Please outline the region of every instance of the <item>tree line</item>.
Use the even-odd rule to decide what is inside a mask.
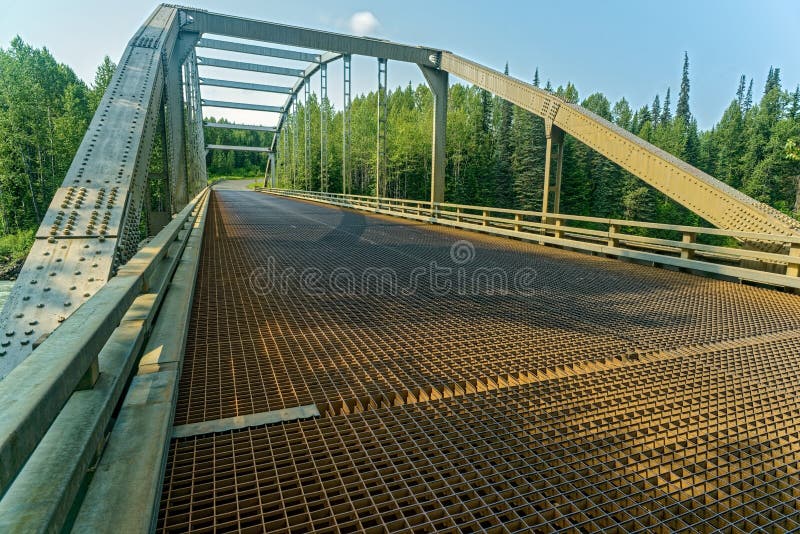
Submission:
[[[663,96],[656,94],[651,103],[634,109],[625,97],[614,103],[598,91],[581,100],[577,88],[571,83],[554,88],[548,80],[542,88],[582,106],[753,197],[796,217],[800,208],[800,158],[791,156],[800,144],[800,87],[788,92],[782,88],[779,68],[771,68],[764,89],[759,91],[743,75],[722,118],[710,130],[700,131],[690,108],[689,55],[684,55],[683,71],[675,105],[670,88]],[[546,139],[542,119],[477,87],[454,84],[449,89],[447,136],[446,201],[459,203],[534,210],[541,210]],[[563,213],[681,224],[704,224],[697,216],[568,135],[565,139],[561,208]],[[409,85],[387,93],[387,195],[412,199],[429,198],[432,96],[426,85]],[[341,192],[341,155],[342,115],[326,102],[321,115],[318,96],[312,94],[307,105],[299,104],[296,119],[290,121],[277,145],[279,152],[278,177],[281,187],[320,189],[320,120],[327,120],[329,191]],[[351,136],[350,151],[352,193],[373,195],[376,162],[377,92],[354,97],[351,108]],[[305,113],[311,113],[310,160],[305,162]],[[540,87],[538,69],[530,82]]]
[[[710,130],[700,131],[690,108],[689,60],[686,55],[675,106],[671,90],[655,96],[650,104],[635,108],[624,98],[612,103],[599,91],[582,99],[572,82],[555,88],[546,80],[543,89],[582,106],[763,202],[797,217],[800,203],[800,87],[788,92],[782,87],[779,68],[770,68],[764,88],[754,88],[752,80],[742,76],[721,119]],[[87,85],[67,66],[58,62],[46,48],[35,49],[17,36],[7,49],[0,48],[0,235],[15,236],[14,248],[25,249],[64,176],[116,66],[107,57],[98,68],[93,84]],[[447,131],[446,201],[458,203],[537,210],[541,209],[545,150],[544,124],[540,118],[476,87],[457,84],[450,86]],[[698,225],[703,221],[573,138],[565,136],[561,209],[563,213]],[[386,93],[388,117],[386,136],[387,158],[386,195],[411,199],[429,198],[433,97],[426,85],[408,85]],[[299,101],[297,116],[289,121],[277,143],[279,185],[313,190],[321,187],[320,127],[325,123],[328,134],[327,169],[328,191],[342,191],[342,113],[312,93],[307,104]],[[357,194],[374,194],[378,94],[374,91],[354,97],[350,115],[350,145],[351,191]],[[212,151],[207,156],[209,176],[262,175],[266,162],[265,154]],[[270,146],[273,133],[206,127],[205,134],[208,144]],[[309,159],[305,159],[305,113],[310,118]],[[540,87],[538,70],[530,81]]]

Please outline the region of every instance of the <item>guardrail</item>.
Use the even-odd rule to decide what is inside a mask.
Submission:
[[[708,273],[713,275],[781,287],[800,289],[800,235],[792,236],[735,231],[712,228],[654,223],[488,207],[333,193],[267,188],[257,188],[257,191],[437,224],[517,238],[570,249]],[[739,248],[737,242],[743,240],[783,244],[782,252],[768,252]],[[645,229],[661,233],[667,237],[653,237],[636,234]],[[730,241],[723,244],[698,243],[698,236],[705,236],[706,240]]]
[[[60,531],[74,510],[91,466],[102,450],[112,415],[117,408],[155,320],[192,231],[193,222],[206,209],[209,191],[206,187],[173,220],[56,330],[0,383],[0,532]]]

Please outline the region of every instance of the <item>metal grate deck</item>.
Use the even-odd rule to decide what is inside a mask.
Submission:
[[[798,379],[800,368],[800,297],[508,240],[244,192],[217,191],[211,203],[177,407],[175,425],[313,404],[319,405],[322,418],[173,440],[158,525],[164,531],[220,531],[250,528],[254,531],[505,531],[573,529],[577,531],[679,529],[799,529],[800,465]],[[313,267],[325,278],[342,267],[358,275],[371,268],[394,268],[401,285],[431,261],[474,279],[477,270],[499,268],[510,274],[526,267],[536,271],[524,294],[450,291],[443,295],[426,286],[381,296],[374,286],[365,291],[304,292],[294,275],[284,289],[258,294],[251,283],[253,270],[272,263],[277,273]],[[461,265],[451,258],[451,245],[460,240],[469,240],[474,259]]]

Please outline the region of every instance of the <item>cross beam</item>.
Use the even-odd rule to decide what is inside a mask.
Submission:
[[[298,69],[251,63],[227,60],[198,56],[197,60],[200,66],[216,67],[229,69],[240,70],[285,76],[294,77],[298,77],[303,76],[304,70]]]
[[[286,94],[292,94],[292,87],[268,85],[262,84],[234,81],[209,78],[200,78],[200,84],[202,85],[238,89],[271,93]]]
[[[211,144],[206,146],[206,150],[228,150],[246,152],[256,152],[271,153],[272,151],[270,148],[266,147],[238,146],[234,145],[213,145]]]
[[[197,43],[197,47],[229,51],[240,53],[300,61],[318,63],[321,61],[321,55],[317,54],[254,45],[220,40],[203,38]]]
[[[216,128],[233,129],[255,131],[272,132],[276,132],[278,128],[271,126],[262,126],[241,124],[209,122],[205,122],[204,125],[205,127]]]
[[[209,107],[227,108],[278,113],[283,113],[283,107],[279,106],[274,106],[254,104],[243,103],[202,99],[202,105]]]

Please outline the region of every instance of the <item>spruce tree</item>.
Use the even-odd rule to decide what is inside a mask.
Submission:
[[[653,126],[657,128],[661,114],[661,109],[660,98],[657,93],[652,104],[652,108]]]
[[[689,106],[689,94],[690,90],[689,69],[689,64],[688,53],[685,52],[680,91],[676,111],[676,118],[683,119],[688,126],[691,120],[691,114]]]
[[[739,85],[736,93],[738,106],[741,110],[743,108],[745,95],[746,78],[743,73],[740,78]]]
[[[659,120],[660,124],[664,125],[668,125],[672,120],[671,109],[671,89],[668,87],[666,92],[662,109],[662,113]]]
[[[752,106],[753,98],[753,80],[751,77],[749,84],[747,92],[744,100],[743,111],[746,112],[750,110]]]

